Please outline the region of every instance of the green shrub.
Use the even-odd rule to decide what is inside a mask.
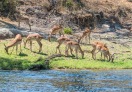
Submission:
[[[72,34],[73,30],[71,28],[67,27],[65,28],[64,29],[64,33],[67,34]]]
[[[69,9],[70,8],[74,5],[73,4],[72,0],[67,0],[66,5]]]

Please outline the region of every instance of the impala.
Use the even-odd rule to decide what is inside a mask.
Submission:
[[[8,51],[9,48],[12,47],[13,47],[13,50],[15,45],[16,47],[16,53],[17,55],[18,45],[20,45],[20,54],[21,52],[21,48],[22,36],[19,34],[17,34],[15,38],[11,41],[11,43],[6,46],[4,43],[6,53],[9,54]]]
[[[23,16],[20,14],[15,14],[16,19],[18,22],[18,26],[20,29],[20,22],[22,22],[22,21],[26,23],[29,27],[29,28],[31,32],[31,25],[28,17],[27,16]]]
[[[109,62],[111,59],[111,55],[108,48],[105,46],[100,46],[99,48],[101,49],[99,51],[104,55],[104,59],[105,61],[105,56]],[[109,60],[108,58],[109,56]]]
[[[96,59],[96,55],[99,51],[100,51],[101,47],[106,47],[107,48],[106,44],[105,44],[101,42],[97,41],[98,42],[92,42],[94,43],[90,44],[93,48],[91,52],[92,54],[92,58],[95,59]],[[98,50],[98,52],[96,54],[96,50]],[[101,59],[102,57],[102,52],[101,54]]]
[[[60,54],[61,54],[60,47],[63,43],[66,44],[66,42],[70,41],[72,40],[67,37],[63,36],[61,36],[61,37],[57,39],[58,44],[56,48],[56,52],[57,54],[57,49],[58,49]]]
[[[68,56],[68,50],[70,49],[71,54],[74,55],[72,53],[72,49],[75,49],[76,57],[77,59],[78,57],[78,51],[79,49],[82,55],[82,58],[84,58],[84,53],[81,48],[78,42],[72,41],[68,41],[66,44],[65,55]]]
[[[89,44],[90,42],[90,40],[91,30],[87,28],[86,27],[85,31],[84,31],[79,39],[79,43],[84,37],[86,42],[88,38],[89,40]]]
[[[53,28],[51,28],[48,39],[50,41],[52,35],[55,34],[59,33],[61,36],[61,33],[64,37],[63,29],[62,31],[62,26],[60,25],[54,25]]]
[[[39,34],[37,33],[33,33],[35,34],[29,34],[26,39],[26,41],[24,41],[24,46],[25,48],[28,41],[30,42],[30,49],[32,52],[32,41],[35,40],[36,40],[40,48],[39,47],[39,51],[40,53],[42,49],[42,45],[41,41],[43,37]]]

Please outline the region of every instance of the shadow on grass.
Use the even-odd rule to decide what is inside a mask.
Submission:
[[[41,52],[31,51],[34,53],[42,55],[46,55],[47,57],[48,54]]]
[[[29,56],[27,54],[23,53],[19,53],[19,56],[25,57],[23,56]]]
[[[47,56],[48,54],[41,52],[31,51],[34,53]],[[26,48],[24,49],[31,50],[27,48]]]
[[[6,58],[0,57],[0,70],[39,70],[46,69],[48,68],[45,68],[49,66],[45,64],[47,63],[43,62],[45,61],[43,60],[37,63],[35,61],[34,63],[28,60],[24,59],[16,59]]]

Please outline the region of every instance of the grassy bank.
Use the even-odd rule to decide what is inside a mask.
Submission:
[[[57,57],[51,60],[50,60],[49,64],[49,68],[52,69],[132,69],[132,52],[131,54],[132,49],[130,48],[126,48],[117,44],[110,43],[110,44],[115,46],[115,48],[117,49],[111,50],[115,52],[120,51],[131,51],[129,52],[125,52],[121,54],[117,54],[115,59],[114,63],[109,62],[102,60],[100,60],[100,54],[97,55],[98,60],[93,60],[90,53],[85,53],[85,55],[84,59],[81,58],[81,54],[79,54],[79,59],[75,59],[74,57],[67,57],[61,56],[63,57]],[[53,54],[55,54],[55,48],[57,45],[57,43],[55,42],[49,42],[46,40],[42,40],[43,45],[43,49],[41,53],[37,53],[38,51],[38,45],[35,41],[33,45],[34,45],[33,50],[35,52],[31,52],[28,48],[30,47],[29,46],[28,44],[26,49],[24,47],[23,49],[23,42],[22,45],[22,53],[18,55],[16,55],[15,48],[12,54],[13,55],[7,55],[5,52],[3,43],[8,44],[8,42],[12,39],[7,39],[9,40],[5,40],[1,41],[0,46],[0,69],[9,70],[23,70],[32,68],[35,66],[41,67],[41,69],[45,69],[45,59],[49,56]],[[84,50],[89,50],[92,48],[89,46],[85,46],[81,45],[81,46],[83,49]],[[62,45],[61,48],[63,55],[64,53],[64,51],[65,45]],[[12,48],[10,48],[9,53],[12,51]],[[19,49],[18,52],[20,51]]]

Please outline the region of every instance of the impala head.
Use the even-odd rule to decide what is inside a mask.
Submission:
[[[4,43],[6,53],[9,54],[8,51],[8,49]]]

